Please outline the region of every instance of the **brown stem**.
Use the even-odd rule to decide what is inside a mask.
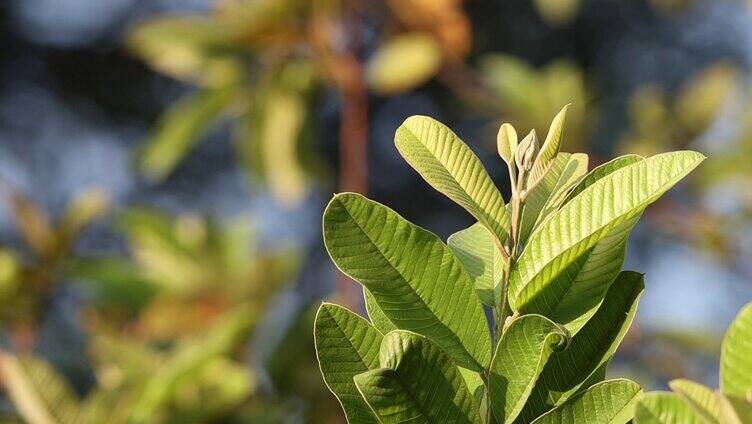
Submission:
[[[349,47],[335,56],[337,70],[335,79],[342,98],[340,117],[340,156],[339,191],[349,191],[367,194],[368,189],[367,182],[368,104],[367,90],[363,65],[356,55],[360,46],[361,18],[356,10],[344,11],[342,23],[349,35]],[[340,299],[345,305],[358,310],[362,305],[362,296],[358,287],[344,275],[339,273],[335,285],[335,289]]]

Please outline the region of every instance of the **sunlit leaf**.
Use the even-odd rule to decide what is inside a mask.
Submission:
[[[448,247],[435,235],[409,222],[390,209],[356,194],[337,194],[326,208],[323,219],[324,241],[329,254],[340,269],[368,289],[384,313],[396,327],[417,332],[430,338],[447,352],[459,365],[476,370],[489,363],[491,354],[490,336],[482,306],[475,293],[471,281]]]
[[[724,338],[721,352],[720,375],[720,383],[721,391],[725,394],[742,398],[752,399],[752,303],[749,303],[741,310],[728,329]]]
[[[493,240],[493,235],[484,227],[479,222],[469,227],[453,234],[448,238],[447,243],[449,247],[460,262],[472,281],[478,296],[483,303],[493,307],[498,301],[500,294],[500,286],[504,273],[504,260]]]
[[[556,212],[531,236],[511,273],[509,286],[510,304],[515,311],[523,310],[527,304],[540,297],[545,297],[554,305],[562,294],[553,283],[556,277],[618,226],[635,218],[647,207],[702,162],[704,156],[696,152],[686,151],[657,155],[624,167],[605,176],[587,188]]]
[[[383,312],[376,301],[365,286],[363,287],[364,301],[368,316],[371,322],[382,334],[386,334],[391,331],[398,329]]]
[[[596,384],[574,396],[565,403],[548,412],[535,420],[532,424],[572,424],[576,423],[601,424],[624,424],[631,421],[634,415],[635,405],[642,394],[642,390],[638,384],[626,379],[615,379],[606,381]]]
[[[535,225],[541,223],[564,202],[563,196],[581,177],[587,173],[588,157],[584,154],[559,153],[552,161],[547,171],[541,180],[527,195],[524,206],[520,232],[520,243],[525,244]]]
[[[716,394],[710,389],[703,385],[690,380],[680,379],[669,381],[669,387],[691,405],[698,414],[702,416],[705,421],[712,423],[720,423],[721,417],[721,409]]]
[[[511,124],[505,123],[500,126],[497,136],[497,150],[500,157],[509,165],[513,165],[518,143],[518,138],[515,130]]]
[[[374,54],[369,60],[367,64],[366,76],[369,87],[378,94],[389,95],[406,91],[420,86],[432,78],[439,70],[442,58],[440,46],[431,35],[423,33],[409,33],[398,35],[386,41]]]
[[[544,143],[541,147],[529,176],[528,177],[528,186],[532,187],[540,181],[549,170],[552,163],[558,154],[561,146],[566,115],[569,105],[567,105],[554,117],[552,121]]]
[[[507,239],[508,220],[503,198],[478,158],[457,135],[441,123],[429,117],[423,116],[411,116],[397,130],[395,137],[395,144],[403,157],[429,184],[464,208],[495,235],[500,243]]]
[[[78,398],[65,380],[52,366],[41,360],[30,356],[20,358],[8,352],[0,352],[0,369],[3,379],[3,383],[7,390],[10,398],[18,412],[27,422],[34,424],[78,424],[79,411]]]
[[[689,404],[676,394],[664,392],[652,392],[643,396],[638,402],[635,408],[635,424],[700,424],[704,422],[701,416],[696,413]]]

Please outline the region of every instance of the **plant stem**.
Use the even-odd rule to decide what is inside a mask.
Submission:
[[[508,308],[508,289],[511,270],[514,265],[517,258],[522,216],[524,201],[522,194],[527,177],[527,170],[520,168],[518,178],[511,177],[512,184],[511,209],[511,229],[509,237],[509,247],[506,258],[506,271],[504,274],[498,312],[495,328],[495,342],[500,337],[503,330],[505,322],[509,313]]]
[[[522,194],[525,186],[527,175],[527,170],[520,169],[517,178],[510,171],[510,180],[512,181],[511,212],[510,220],[511,224],[510,234],[508,240],[508,245],[506,249],[501,243],[497,242],[496,247],[505,259],[506,271],[503,276],[501,293],[498,305],[494,309],[494,318],[495,320],[493,336],[493,346],[497,346],[496,345],[506,327],[506,321],[512,308],[508,308],[508,291],[510,272],[516,261],[519,249],[518,246],[519,241],[523,207],[525,198]],[[489,403],[486,418],[486,423],[491,424],[496,422]],[[490,377],[490,367],[481,374],[488,391],[488,381]],[[511,316],[515,317],[519,315],[516,312]]]

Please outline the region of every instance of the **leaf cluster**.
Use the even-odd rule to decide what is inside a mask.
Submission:
[[[349,422],[380,423],[405,422],[526,423],[561,422],[624,423],[632,419],[641,388],[631,380],[605,380],[605,369],[633,320],[644,285],[641,273],[621,270],[628,236],[644,210],[703,161],[704,155],[686,150],[647,157],[624,155],[587,172],[587,155],[560,152],[567,106],[554,119],[542,145],[534,130],[519,141],[513,126],[504,123],[498,133],[498,152],[509,168],[512,195],[508,204],[474,153],[447,127],[428,116],[411,116],[396,130],[395,145],[402,156],[431,186],[457,203],[478,221],[444,241],[385,206],[354,193],[336,194],[324,211],[323,226],[325,247],[339,269],[363,286],[369,320],[329,302],[320,307],[314,328],[317,353],[324,380],[342,405]]]

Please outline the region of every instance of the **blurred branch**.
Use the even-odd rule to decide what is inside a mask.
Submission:
[[[367,194],[368,188],[367,180],[368,170],[367,164],[368,126],[368,97],[364,67],[358,55],[361,44],[362,19],[358,2],[344,6],[339,2],[323,0],[318,3],[321,7],[314,8],[313,31],[313,43],[328,74],[333,80],[341,96],[342,102],[340,111],[339,176],[339,192],[349,191]],[[346,276],[338,272],[335,284],[335,291],[341,303],[353,309],[359,309],[362,305],[362,296],[356,285]]]

